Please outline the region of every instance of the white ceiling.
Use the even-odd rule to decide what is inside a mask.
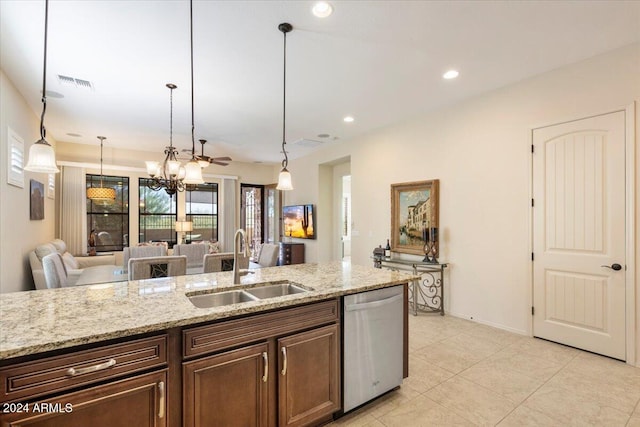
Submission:
[[[290,22],[295,29],[287,36],[287,147],[293,158],[311,153],[313,149],[293,144],[301,138],[324,141],[324,145],[346,143],[349,139],[367,132],[585,58],[640,41],[640,1],[333,1],[334,14],[322,20],[311,15],[312,1],[195,1],[194,6],[195,137],[209,140],[205,155],[228,156],[241,161],[279,162],[282,126],[282,34],[276,29],[280,22]],[[49,97],[45,125],[57,141],[99,145],[96,135],[105,135],[110,146],[159,151],[169,142],[169,81],[179,86],[174,92],[174,144],[182,149],[190,147],[189,1],[50,0],[47,90],[63,94],[63,98]],[[0,0],[0,65],[39,117],[41,105],[44,0]],[[60,85],[57,74],[92,81],[94,91]],[[444,81],[441,74],[451,67],[460,70],[459,79]],[[355,123],[343,123],[344,115],[354,115]],[[332,137],[323,139],[316,135],[325,133]]]

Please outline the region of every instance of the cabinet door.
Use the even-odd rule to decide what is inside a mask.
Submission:
[[[309,424],[329,416],[340,408],[339,326],[335,324],[286,337],[278,340],[279,360],[279,426],[300,426]]]
[[[160,371],[135,377],[40,401],[31,403],[27,406],[8,406],[1,409],[9,411],[21,410],[21,412],[0,415],[0,426],[5,427],[20,427],[24,426],[35,427],[147,427],[166,427],[166,371]]]
[[[268,417],[268,345],[263,343],[183,363],[183,414],[185,427],[208,426],[266,426]]]

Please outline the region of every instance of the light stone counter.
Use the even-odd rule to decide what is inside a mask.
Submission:
[[[176,327],[306,303],[406,283],[413,278],[410,274],[333,262],[322,264],[304,264],[258,269],[254,273],[241,277],[242,285],[233,285],[232,272],[214,273],[46,290],[0,294],[0,360],[38,353]],[[298,283],[311,290],[311,292],[205,309],[194,307],[186,296],[196,293],[246,288],[259,283],[286,280]]]

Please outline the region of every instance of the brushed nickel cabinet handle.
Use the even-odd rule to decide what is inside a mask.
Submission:
[[[282,376],[286,375],[287,369],[287,354],[286,347],[282,346],[281,350],[283,357],[283,368],[281,372]]]
[[[111,359],[106,362],[92,366],[88,367],[75,369],[76,368],[70,368],[66,371],[66,375],[70,377],[94,372],[106,369],[111,367],[116,364],[116,359]]]
[[[165,414],[165,383],[162,381],[158,383],[159,399],[159,405],[158,418],[163,418]]]
[[[267,382],[268,380],[268,356],[267,352],[263,352],[262,355],[264,363],[264,373],[262,378],[263,382]]]

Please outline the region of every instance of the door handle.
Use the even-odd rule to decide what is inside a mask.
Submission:
[[[162,381],[158,383],[159,398],[159,403],[158,418],[164,418],[165,410],[165,385],[164,381]]]
[[[283,367],[281,371],[281,375],[286,375],[287,369],[287,354],[286,347],[282,346],[281,350],[283,357]]]
[[[610,266],[606,265],[601,265],[601,267],[609,268],[615,271],[618,271],[622,269],[622,267],[620,264],[616,263],[615,263]]]
[[[263,382],[267,382],[268,380],[268,354],[267,352],[263,352],[262,354],[264,365],[263,370],[264,368],[264,373],[262,378]]]

